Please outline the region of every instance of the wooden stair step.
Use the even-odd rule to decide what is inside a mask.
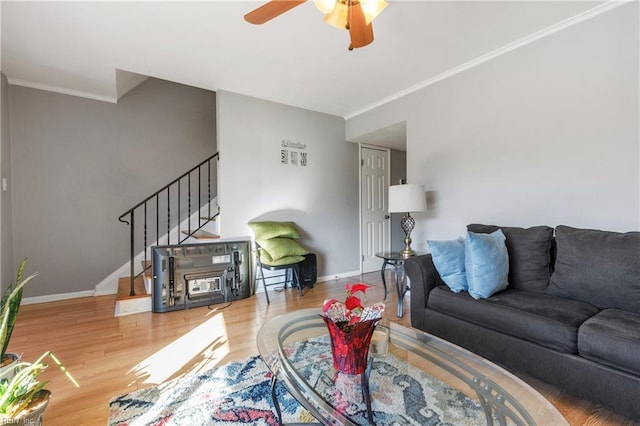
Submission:
[[[142,276],[138,276],[134,281],[134,286],[135,296],[130,296],[130,277],[123,277],[119,278],[118,283],[118,291],[116,300],[124,300],[136,298],[151,297],[146,291],[145,285]]]
[[[220,236],[207,231],[202,230],[198,230],[191,235],[191,237],[198,239],[216,239],[220,238]],[[182,230],[184,231],[181,232],[186,235],[190,235],[191,234],[187,231]]]

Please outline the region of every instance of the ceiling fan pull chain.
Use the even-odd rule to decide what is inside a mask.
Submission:
[[[350,25],[352,10],[352,0],[347,0],[347,8],[348,6],[347,13],[347,18],[345,26],[345,29],[348,30],[350,29]]]
[[[347,0],[348,11],[347,16],[347,22],[345,28],[348,32],[350,29],[350,24],[352,13],[352,0]],[[348,47],[349,52],[350,50],[351,52],[354,48],[352,43],[350,43]]]

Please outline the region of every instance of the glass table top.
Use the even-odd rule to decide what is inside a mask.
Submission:
[[[517,377],[498,366],[464,349],[431,335],[382,320],[377,329],[387,340],[382,353],[370,353],[371,368],[368,378],[374,423],[379,424],[419,424],[445,422],[457,424],[567,425],[566,420],[541,394]],[[327,328],[319,314],[320,308],[295,311],[269,319],[258,332],[257,341],[260,354],[276,377],[299,403],[323,424],[368,424],[361,377],[338,373],[334,370]]]

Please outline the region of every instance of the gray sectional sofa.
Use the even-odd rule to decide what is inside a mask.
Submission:
[[[522,228],[472,224],[467,230],[474,233],[491,233],[500,228],[505,235],[509,266],[507,289],[484,299],[477,300],[464,291],[455,293],[443,282],[429,254],[406,259],[405,266],[411,289],[411,325],[452,342],[516,372],[521,371],[555,385],[573,394],[607,406],[619,413],[635,420],[640,419],[640,232],[619,233],[573,228],[567,226]]]

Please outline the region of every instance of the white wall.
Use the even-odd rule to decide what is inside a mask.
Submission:
[[[464,233],[466,224],[475,222],[522,226],[567,224],[571,226],[623,231],[640,230],[640,183],[638,53],[638,2],[633,2],[556,33],[349,120],[347,124],[347,138],[351,139],[391,123],[407,120],[407,175],[409,183],[425,183],[431,202],[428,213],[414,215],[418,223],[413,234],[414,248],[426,249],[426,238],[440,239],[452,238]]]
[[[224,239],[251,235],[247,223],[252,220],[293,220],[303,232],[302,245],[317,254],[319,276],[341,275],[359,270],[358,253],[358,190],[358,145],[345,141],[344,119],[338,117],[266,101],[223,91],[217,91],[217,123],[220,158],[219,202],[221,207],[221,235]],[[305,149],[290,149],[290,151],[307,152],[308,166],[281,164],[281,140],[304,144]]]

